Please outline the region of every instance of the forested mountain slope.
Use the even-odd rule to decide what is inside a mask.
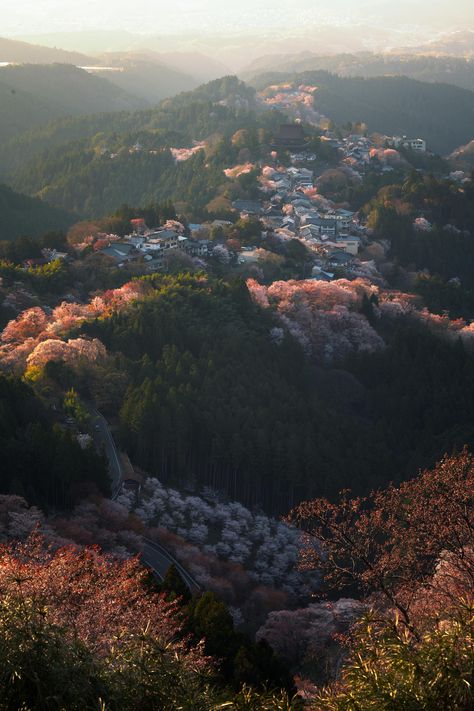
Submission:
[[[242,84],[234,77],[227,77],[164,101],[155,109],[132,113],[110,114],[64,121],[17,139],[2,152],[4,177],[16,190],[40,197],[56,207],[76,212],[83,217],[99,217],[114,211],[125,202],[141,206],[170,198],[181,203],[186,202],[201,210],[216,194],[218,187],[227,181],[223,171],[238,154],[231,145],[230,138],[237,131],[246,129],[256,151],[265,142],[283,119],[278,111],[255,112],[255,91]],[[168,149],[172,147],[191,147],[193,142],[209,139],[209,150],[193,156],[190,160],[176,163]],[[78,141],[70,140],[85,133],[88,137]]]
[[[201,140],[216,132],[228,134],[247,126],[249,121],[257,125],[255,118],[249,112],[256,109],[255,90],[239,81],[236,77],[225,77],[210,82],[195,89],[162,101],[156,108],[133,112],[106,113],[61,119],[28,131],[23,126],[23,133],[0,148],[0,177],[6,178],[14,175],[26,165],[38,153],[82,139],[90,139],[100,133],[102,139],[112,136],[111,146],[116,140],[115,134],[131,134],[130,139],[134,144],[140,132],[154,134],[160,145],[160,135],[167,130],[174,133],[174,142],[165,145],[190,146],[193,140]],[[279,119],[278,112],[273,112],[275,126]],[[216,106],[220,101],[224,104]]]
[[[190,276],[175,278],[157,275],[144,281],[153,290],[127,309],[84,326],[84,331],[105,344],[109,353],[125,356],[121,363],[129,378],[120,413],[122,442],[136,463],[172,486],[182,486],[189,480],[223,490],[247,504],[258,504],[270,512],[281,512],[298,500],[314,496],[333,496],[348,485],[358,493],[416,473],[419,466],[428,465],[454,447],[474,443],[474,431],[470,417],[471,399],[474,395],[474,367],[469,352],[458,342],[432,332],[429,320],[419,316],[394,317],[389,299],[377,319],[367,296],[361,299],[361,284],[345,282],[318,285],[313,282],[278,282],[267,289],[255,285],[254,297],[264,303],[266,294],[273,308],[252,304],[246,285]],[[348,312],[341,306],[351,292],[357,300]],[[312,346],[312,356],[304,353],[297,340]]]
[[[144,57],[130,57],[118,55],[110,58],[104,57],[101,61],[120,67],[120,71],[109,71],[105,66],[103,70],[99,68],[94,69],[94,75],[107,80],[122,91],[139,98],[147,105],[155,105],[165,98],[173,96],[183,91],[189,91],[198,86],[198,81],[189,74],[167,66],[161,62],[148,60]]]
[[[71,506],[85,481],[94,482],[105,495],[109,487],[105,462],[91,446],[83,450],[70,432],[55,427],[40,399],[21,381],[8,379],[0,374],[0,445],[2,453],[2,466],[0,476],[0,494],[12,493],[27,496],[31,504],[39,504],[47,509],[56,507],[67,508]]]
[[[474,92],[449,85],[416,81],[405,77],[351,78],[341,77],[325,72],[282,73],[272,72],[258,76],[252,83],[258,89],[263,89],[270,85],[288,81],[318,86],[315,98],[315,108],[338,124],[361,121],[367,124],[369,131],[392,135],[405,135],[413,137],[423,137],[431,150],[446,155],[458,146],[467,143],[473,138],[474,114]],[[454,105],[457,111],[451,110]]]
[[[105,79],[93,76],[82,70],[68,65],[24,65],[0,67],[0,145],[28,130],[45,124],[54,119],[69,116],[90,114],[106,111],[131,110],[141,108],[146,104],[142,100],[128,94]]]
[[[18,237],[26,235],[33,237],[38,237],[48,232],[67,229],[77,219],[72,215],[62,210],[53,207],[36,198],[32,198],[16,192],[4,185],[0,184],[0,240],[12,240]]]
[[[51,157],[41,156],[26,169],[14,184],[26,192],[38,196],[59,209],[71,210],[84,217],[100,217],[114,211],[124,203],[142,206],[170,198],[198,203],[203,207],[214,195],[217,186],[225,182],[221,166],[205,169],[205,158],[203,152],[181,164],[176,164],[170,152],[166,150],[155,153],[129,153],[126,149],[116,158],[98,155],[86,145],[79,144],[66,150],[58,149]]]

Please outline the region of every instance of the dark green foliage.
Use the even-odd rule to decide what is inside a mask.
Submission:
[[[159,585],[159,591],[165,594],[167,600],[171,602],[178,598],[181,604],[184,604],[190,601],[191,597],[191,592],[173,563],[168,569],[163,580]]]
[[[46,410],[30,389],[21,382],[0,376],[0,447],[2,454],[2,466],[0,472],[0,492],[4,494],[14,493],[25,496],[29,501],[45,508],[69,508],[87,485],[95,484],[104,494],[108,492],[108,477],[104,459],[98,456],[93,448],[82,450],[72,434],[51,423]]]
[[[190,92],[183,93],[165,102],[165,105],[170,105],[174,108],[188,105],[190,100],[198,102],[218,102],[224,100],[231,101],[237,97],[246,100],[251,107],[255,101],[255,90],[238,79],[236,76],[230,75],[216,79],[204,84]]]
[[[457,281],[446,281],[437,275],[433,276],[422,274],[418,276],[415,285],[415,291],[422,296],[424,302],[431,312],[441,314],[447,312],[451,318],[459,318],[470,319],[474,313],[474,294],[472,290],[467,290]]]
[[[290,700],[284,690],[269,683],[270,691],[262,690],[258,679],[254,689],[233,684],[220,675],[191,648],[178,642],[170,633],[152,630],[144,618],[141,632],[132,631],[129,624],[123,625],[118,635],[109,637],[104,644],[96,644],[93,633],[84,641],[84,629],[74,630],[71,624],[52,622],[54,615],[38,594],[22,594],[23,574],[23,568],[18,567],[18,574],[8,587],[17,588],[13,594],[4,595],[0,604],[0,711],[103,711],[167,711],[175,708],[184,711],[206,711],[210,709],[263,710],[300,709],[299,699]],[[78,599],[67,588],[68,580],[62,589],[63,595],[58,603],[60,617]],[[79,559],[73,580],[77,586],[82,582],[86,563]],[[100,607],[104,602],[98,595],[96,612],[98,617],[106,612]],[[137,604],[137,618],[144,614]],[[169,615],[169,626],[174,625],[173,615]],[[270,658],[266,650],[262,657]],[[259,655],[259,645],[255,650]]]
[[[382,624],[369,618],[363,621],[351,636],[353,645],[349,662],[342,668],[342,681],[339,686],[317,695],[315,708],[327,711],[357,711],[361,709],[376,709],[382,711],[430,711],[434,709],[469,711],[473,708],[472,670],[474,662],[472,641],[473,637],[472,607],[466,605],[453,620],[439,622],[419,637],[411,636],[405,627],[389,621]]]
[[[48,232],[67,229],[75,220],[74,216],[62,209],[55,208],[40,200],[15,192],[5,185],[0,185],[0,241],[11,241],[25,234],[31,237],[39,237]]]
[[[238,689],[244,684],[257,688],[284,689],[292,696],[295,692],[293,678],[275,656],[267,642],[253,642],[244,634],[235,630],[232,618],[224,603],[218,600],[212,592],[206,592],[201,597],[193,599],[184,610],[186,617],[185,629],[193,635],[196,641],[204,639],[206,653],[218,659],[218,666],[224,682]]]
[[[354,359],[348,366],[366,387],[368,395],[366,406],[371,420],[371,449],[378,449],[381,456],[378,479],[372,482],[372,486],[381,486],[393,479],[399,481],[409,474],[414,475],[420,467],[431,466],[446,452],[460,450],[465,444],[474,447],[474,428],[472,420],[472,404],[474,396],[474,362],[461,343],[452,343],[432,334],[419,326],[402,323],[392,336],[386,335],[391,344],[385,351]],[[385,449],[385,460],[382,453]]]
[[[201,483],[227,489],[231,495],[249,503],[260,502],[271,508],[285,509],[299,486],[321,485],[316,474],[319,440],[314,393],[305,359],[299,347],[289,338],[276,347],[268,336],[274,321],[254,308],[244,284],[230,285],[187,276],[175,279],[155,277],[157,292],[147,300],[132,307],[131,311],[91,325],[87,329],[89,333],[97,335],[111,351],[121,351],[129,360],[129,371],[132,382],[121,409],[121,437],[131,456],[147,470],[169,482],[182,483],[192,472]]]
[[[412,265],[419,269],[426,268],[432,273],[440,276],[444,279],[459,278],[464,286],[471,291],[474,286],[474,240],[472,234],[460,234],[449,230],[435,229],[430,232],[414,232],[403,227],[392,242],[392,252],[402,265]]]
[[[32,157],[41,152],[46,151],[83,139],[91,139],[95,136],[105,136],[105,131],[109,130],[117,133],[130,132],[134,127],[137,117],[136,113],[120,112],[115,114],[105,113],[100,113],[89,116],[59,119],[39,128],[26,131],[0,148],[1,165],[0,169],[2,178],[14,174],[26,165]]]
[[[238,644],[232,618],[225,604],[221,601],[211,592],[206,592],[200,597],[194,599],[186,608],[186,613],[188,620],[188,626],[197,640],[205,639],[206,653],[231,664],[234,655]]]
[[[100,679],[99,667],[88,649],[78,640],[68,640],[63,630],[58,626],[45,622],[43,611],[26,600],[16,600],[7,597],[2,599],[0,606],[0,710],[27,709],[42,711],[58,711],[66,708],[71,711],[98,709],[98,699],[103,696],[105,686]]]
[[[145,207],[151,203],[162,202],[169,199],[188,203],[196,210],[201,210],[215,195],[218,187],[225,182],[221,164],[207,167],[204,152],[200,152],[184,163],[176,164],[167,149],[154,154],[123,151],[113,160],[108,156],[99,155],[81,144],[67,149],[59,149],[48,156],[42,155],[30,164],[26,172],[14,182],[31,195],[40,191],[46,201],[56,206],[62,206],[85,217],[100,217],[113,212],[124,203]]]
[[[26,284],[34,291],[41,295],[52,293],[61,293],[67,284],[69,276],[69,268],[60,260],[55,260],[42,266],[34,266],[24,269],[10,262],[0,261],[0,276],[3,280],[4,286],[9,286],[14,282],[18,281]]]
[[[211,83],[195,90],[161,102],[157,108],[136,112],[105,113],[88,116],[62,119],[23,134],[9,143],[0,150],[2,175],[10,175],[15,173],[37,154],[75,141],[87,139],[97,146],[116,151],[121,147],[130,147],[138,140],[146,150],[165,145],[181,147],[191,144],[193,140],[202,140],[217,132],[229,137],[236,131],[243,128],[275,128],[282,119],[281,114],[275,111],[262,114],[257,118],[252,101],[254,90],[248,87],[241,89],[237,78],[228,77]],[[214,102],[229,99],[232,106],[233,97],[242,93],[249,109],[225,107]]]
[[[188,276],[150,278],[156,289],[145,301],[132,305],[128,311],[85,327],[89,334],[100,338],[112,353],[122,353],[130,381],[120,412],[122,443],[136,463],[168,484],[182,486],[192,474],[197,485],[210,485],[249,505],[259,504],[270,512],[283,512],[296,501],[313,496],[334,496],[347,485],[360,494],[394,479],[413,475],[421,465],[429,465],[449,450],[474,441],[470,410],[474,392],[474,368],[470,356],[457,344],[429,334],[425,327],[401,320],[396,331],[373,318],[373,301],[364,302],[363,312],[382,333],[389,346],[383,351],[351,359],[344,367],[353,375],[357,395],[339,397],[326,382],[345,388],[348,376],[337,371],[311,370],[301,350],[288,335],[278,347],[268,336],[274,322],[270,315],[253,307],[245,286]]]
[[[258,218],[251,216],[247,218],[238,220],[233,226],[231,234],[232,237],[236,237],[243,245],[252,245],[260,243],[262,231],[264,227],[262,223]]]
[[[132,208],[124,204],[113,213],[112,217],[123,219],[126,224],[126,231],[131,229],[130,221],[137,218],[142,218],[149,227],[157,226],[169,219],[177,219],[176,211],[172,202],[168,200],[162,204],[154,203],[141,208]]]
[[[124,203],[142,206],[169,198],[187,204],[190,212],[202,214],[205,206],[217,193],[219,187],[227,182],[222,171],[235,161],[240,151],[228,141],[236,131],[245,129],[248,133],[245,146],[254,160],[259,158],[270,131],[282,120],[278,112],[254,113],[253,90],[240,84],[235,77],[228,77],[204,86],[192,92],[164,101],[155,109],[129,114],[119,113],[59,122],[20,137],[0,151],[0,161],[3,173],[11,183],[31,194],[38,194],[53,205],[72,210],[85,217],[97,217],[112,212]],[[202,153],[183,164],[176,165],[166,148],[191,146],[193,141],[205,139],[218,133],[225,138],[214,147],[208,147],[208,159]],[[255,175],[251,174],[235,182],[243,194],[251,197],[256,187]],[[129,153],[138,140],[143,151]],[[216,103],[224,99],[228,105]]]
[[[391,254],[401,265],[417,269],[426,269],[438,279],[432,280],[420,279],[417,284],[418,291],[427,299],[426,303],[437,311],[446,309],[454,316],[472,317],[473,313],[471,293],[474,289],[474,183],[468,182],[462,188],[448,180],[438,180],[431,176],[422,177],[415,170],[403,183],[382,188],[377,197],[365,209],[369,214],[369,225],[373,230],[376,238],[389,240],[391,244]],[[424,214],[433,227],[430,231],[417,231],[413,225],[414,217]],[[444,283],[454,278],[460,279],[460,287]]]
[[[390,173],[383,173],[369,168],[365,173],[361,181],[349,184],[344,195],[340,195],[342,199],[349,202],[353,210],[359,210],[371,200],[383,187],[397,183],[402,182],[404,178],[404,173],[398,170]]]

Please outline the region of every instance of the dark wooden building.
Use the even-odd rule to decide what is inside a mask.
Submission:
[[[279,132],[275,137],[272,146],[276,150],[289,150],[295,152],[304,150],[306,143],[306,136],[302,125],[297,123],[285,124],[280,125]]]

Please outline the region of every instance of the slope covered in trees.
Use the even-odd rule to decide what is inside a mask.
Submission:
[[[157,108],[135,112],[102,113],[91,116],[80,116],[54,121],[47,125],[27,131],[28,126],[22,126],[22,134],[4,146],[0,146],[1,174],[6,176],[14,174],[32,158],[42,151],[83,139],[91,139],[99,133],[104,140],[112,136],[112,143],[114,134],[131,134],[132,145],[141,133],[179,132],[180,136],[174,135],[175,146],[190,145],[193,140],[201,140],[216,132],[230,134],[250,123],[256,125],[255,117],[250,111],[254,106],[255,91],[239,82],[236,77],[224,77],[172,98],[162,101]],[[241,96],[244,100],[242,105],[236,105],[235,98]],[[108,111],[110,105],[96,111]],[[215,104],[219,102],[226,104],[230,98],[229,106]],[[277,125],[278,115],[273,122]]]
[[[9,66],[0,68],[0,101],[2,108],[0,115],[0,144],[4,144],[16,136],[28,130],[45,124],[52,120],[68,116],[83,115],[105,111],[118,111],[139,109],[146,105],[143,101],[129,94],[102,78],[93,76],[78,68],[68,65],[33,65]]]
[[[220,185],[228,182],[222,171],[236,160],[240,147],[248,145],[254,160],[261,156],[261,146],[268,146],[270,131],[280,123],[281,117],[278,112],[254,113],[251,98],[255,95],[231,76],[204,86],[195,91],[163,102],[157,109],[134,113],[105,114],[93,117],[65,120],[22,136],[8,144],[2,152],[2,167],[7,181],[19,189],[42,198],[57,207],[73,211],[85,217],[97,217],[114,211],[124,203],[140,205],[170,199],[190,205],[191,210],[201,211],[216,194]],[[195,140],[206,140],[207,161],[203,162],[203,153],[177,165],[166,148],[192,146]],[[238,131],[249,140],[241,140],[238,148],[230,143],[231,136]]]
[[[235,163],[242,147],[254,161],[269,149],[271,131],[282,120],[279,112],[268,112],[258,115],[246,108],[236,109],[202,100],[191,104],[180,101],[164,102],[158,110],[129,115],[119,114],[116,119],[112,116],[106,130],[100,131],[101,122],[84,121],[85,132],[99,131],[91,138],[44,150],[33,157],[29,156],[31,142],[29,137],[15,142],[6,150],[5,169],[23,163],[8,179],[16,189],[40,197],[54,206],[72,211],[84,217],[100,217],[115,211],[124,203],[141,206],[170,199],[199,213],[211,199],[224,192],[232,180],[224,175],[224,170]],[[176,162],[168,148],[190,147],[196,139],[203,141],[203,150],[184,161]],[[40,141],[42,148],[56,142],[48,131],[42,131]],[[70,138],[72,125],[68,123],[59,128],[59,135]],[[241,179],[237,193],[233,198],[245,196],[245,179]],[[234,134],[239,138],[232,143],[231,139]],[[256,177],[252,173],[250,183]],[[12,152],[14,146],[20,150]]]
[[[408,269],[428,270],[429,274],[421,275],[417,287],[429,308],[441,314],[446,308],[453,317],[471,318],[474,287],[473,271],[474,259],[474,182],[466,181],[462,187],[449,180],[438,180],[431,176],[421,176],[415,170],[401,183],[385,187],[363,208],[375,238],[389,241],[391,256]],[[418,229],[416,219],[422,213],[427,221],[424,229]]]
[[[352,630],[346,641],[349,652],[338,683],[315,697],[315,708],[330,711],[359,708],[370,709],[468,709],[473,705],[474,693],[472,685],[473,645],[473,572],[474,463],[472,456],[465,451],[457,456],[446,457],[433,469],[400,486],[376,491],[365,499],[352,499],[346,492],[336,503],[320,500],[304,502],[288,517],[318,541],[318,548],[308,546],[307,555],[312,564],[319,564],[324,572],[326,589],[332,593],[350,590],[366,603],[366,617]]]
[[[92,711],[99,708],[126,711],[179,708],[188,711],[231,708],[298,709],[284,691],[266,692],[261,689],[263,680],[276,689],[291,680],[281,669],[267,644],[253,645],[233,630],[232,618],[224,606],[208,594],[193,602],[186,619],[176,602],[168,602],[170,578],[160,596],[149,574],[135,558],[121,563],[92,549],[78,551],[72,547],[51,551],[40,537],[33,537],[23,544],[2,545],[1,585],[4,592],[0,606],[0,655],[1,663],[0,708],[67,709],[71,711]],[[218,673],[223,660],[204,655],[212,651],[218,656],[235,654],[235,666],[226,677]],[[256,691],[242,685],[242,680],[250,679],[250,670],[259,675]],[[204,634],[206,649],[200,642]]]
[[[460,145],[467,143],[472,139],[472,127],[474,119],[474,92],[450,85],[417,81],[405,77],[351,78],[341,77],[325,72],[308,72],[299,73],[271,72],[259,76],[251,83],[258,89],[264,89],[270,85],[290,81],[317,86],[314,105],[317,110],[341,126],[348,121],[367,123],[370,132],[378,132],[388,135],[405,135],[413,137],[423,137],[431,150],[443,154],[448,154]],[[456,106],[456,112],[452,113],[451,106]]]
[[[124,150],[114,158],[98,155],[82,143],[66,150],[58,149],[49,159],[42,157],[32,162],[29,167],[14,183],[28,193],[37,195],[59,209],[68,209],[85,218],[102,217],[115,211],[123,204],[135,204],[142,207],[169,199],[186,203],[194,210],[201,211],[216,194],[218,188],[227,182],[223,173],[223,165],[212,161],[207,165],[204,151],[200,152],[184,163],[176,164],[170,151],[163,148],[151,153],[134,153]],[[161,141],[158,136],[154,136],[155,144]]]
[[[429,464],[454,447],[474,443],[470,409],[473,395],[472,330],[417,310],[392,295],[378,295],[360,283],[279,282],[268,289],[252,285],[252,296],[263,308],[252,304],[245,286],[195,277],[156,277],[146,281],[148,297],[81,328],[85,333],[103,342],[109,353],[121,353],[129,385],[123,396],[120,416],[122,441],[134,461],[166,483],[181,486],[191,477],[200,485],[211,485],[248,504],[258,503],[271,512],[284,510],[292,501],[318,494],[333,496],[349,482],[357,492],[415,472],[420,465]]]
[[[0,479],[0,489],[3,494],[13,493],[26,496],[30,502],[47,508],[69,508],[81,493],[87,492],[87,486],[94,485],[105,494],[108,490],[108,479],[105,462],[92,448],[82,449],[72,434],[54,425],[50,417],[41,402],[24,383],[0,376],[0,443],[2,454],[2,465]]]
[[[75,219],[72,215],[64,210],[55,208],[36,198],[32,198],[22,194],[14,192],[11,188],[0,184],[0,241],[6,240],[10,241],[24,235],[32,237],[38,237],[46,233],[66,229],[72,225]]]

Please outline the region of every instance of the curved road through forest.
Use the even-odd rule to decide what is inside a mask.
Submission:
[[[123,480],[123,469],[121,459],[107,421],[103,415],[95,408],[90,408],[96,445],[102,446],[108,459],[112,493],[111,497],[114,501],[120,493]],[[144,538],[141,553],[141,561],[151,569],[159,580],[163,580],[170,565],[174,565],[193,595],[200,592],[201,588],[193,577],[165,547],[158,543]]]
[[[120,492],[123,479],[123,470],[121,460],[112,435],[110,429],[108,422],[98,410],[92,408],[91,411],[93,427],[94,427],[94,440],[98,445],[103,447],[108,460],[109,468],[109,474],[111,481],[111,498],[115,500]]]

